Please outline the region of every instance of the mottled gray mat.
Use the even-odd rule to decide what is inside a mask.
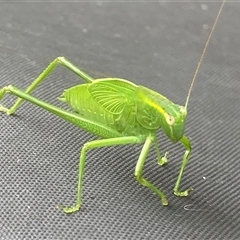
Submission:
[[[224,7],[191,95],[185,134],[191,139],[193,151],[182,181],[182,189],[192,186],[195,190],[186,198],[175,197],[172,190],[175,183],[184,150],[180,143],[173,144],[159,131],[159,145],[163,151],[169,150],[169,163],[163,168],[157,165],[156,156],[153,149],[149,154],[143,175],[153,182],[166,193],[170,203],[168,207],[163,207],[156,195],[136,182],[133,172],[142,145],[96,149],[88,153],[84,178],[82,210],[74,214],[66,215],[54,207],[58,204],[74,204],[79,153],[81,146],[95,137],[28,103],[24,103],[14,116],[0,115],[0,239],[140,239],[240,239],[240,177],[239,111],[240,93],[240,43],[239,24],[240,4],[228,2]],[[86,3],[60,2],[44,3],[4,2],[0,3],[0,87],[10,84],[25,89],[40,72],[57,56],[64,56],[94,77],[102,77],[113,76],[127,79],[155,90],[177,103],[184,104],[192,77],[210,29],[220,6],[220,2],[205,3],[195,2],[176,3],[158,2],[145,3],[127,2],[103,2]],[[60,67],[32,94],[58,106],[63,105],[56,99],[65,88],[83,82],[66,69]],[[9,96],[3,100],[5,106],[10,106],[16,98]]]

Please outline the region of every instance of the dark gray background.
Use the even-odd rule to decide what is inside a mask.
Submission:
[[[133,172],[142,145],[96,149],[88,153],[84,178],[82,210],[74,214],[66,215],[54,207],[58,204],[73,204],[75,200],[75,193],[79,152],[82,145],[95,137],[28,103],[24,103],[14,116],[0,115],[0,239],[240,239],[240,178],[239,112],[240,90],[240,40],[239,25],[240,3],[228,2],[224,7],[191,95],[185,133],[192,140],[193,152],[183,178],[182,189],[192,186],[194,190],[188,198],[180,198],[173,195],[172,191],[184,151],[180,143],[172,144],[159,130],[159,142],[161,149],[170,151],[169,162],[163,169],[157,165],[155,153],[151,151],[143,174],[164,191],[170,202],[168,207],[161,206],[159,199],[149,190],[141,186],[135,181]],[[75,3],[71,2],[33,3],[2,3],[0,5],[0,87],[11,84],[25,89],[56,56],[64,56],[95,78],[112,76],[124,78],[153,89],[179,104],[184,104],[192,77],[210,29],[220,6],[220,2],[204,3],[197,2],[175,3],[153,2],[149,3],[123,2],[112,3],[108,2]],[[64,89],[83,82],[66,69],[60,67],[32,94],[55,105],[59,105],[57,98]],[[4,105],[10,106],[15,98],[7,96],[3,101]]]

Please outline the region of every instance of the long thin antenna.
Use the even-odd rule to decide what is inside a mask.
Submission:
[[[213,33],[217,23],[222,10],[223,6],[225,2],[225,0],[223,0],[223,1],[220,8],[216,18],[213,24],[212,28],[205,45],[199,61],[198,63],[193,77],[192,80],[187,97],[185,105],[186,110],[187,108],[188,102],[189,100],[193,85],[199,70],[207,48],[209,44],[209,42]]]

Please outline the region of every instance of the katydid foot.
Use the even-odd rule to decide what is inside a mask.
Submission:
[[[178,189],[174,188],[174,190],[173,190],[175,195],[178,196],[182,197],[183,196],[184,197],[189,195],[189,193],[194,189],[191,187],[186,190],[184,191],[179,191]]]
[[[57,206],[55,207],[62,210],[63,210],[63,212],[67,213],[67,214],[75,212],[79,210],[80,209],[80,205],[76,205],[72,207]]]

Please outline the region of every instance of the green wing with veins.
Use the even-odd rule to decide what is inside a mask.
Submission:
[[[137,86],[125,80],[119,79],[114,79],[110,78],[108,79],[102,79],[96,80],[88,86],[88,90],[93,99],[105,109],[105,110],[114,115],[118,115],[123,113],[125,108],[128,107],[133,106],[136,104],[134,99],[136,88]]]

